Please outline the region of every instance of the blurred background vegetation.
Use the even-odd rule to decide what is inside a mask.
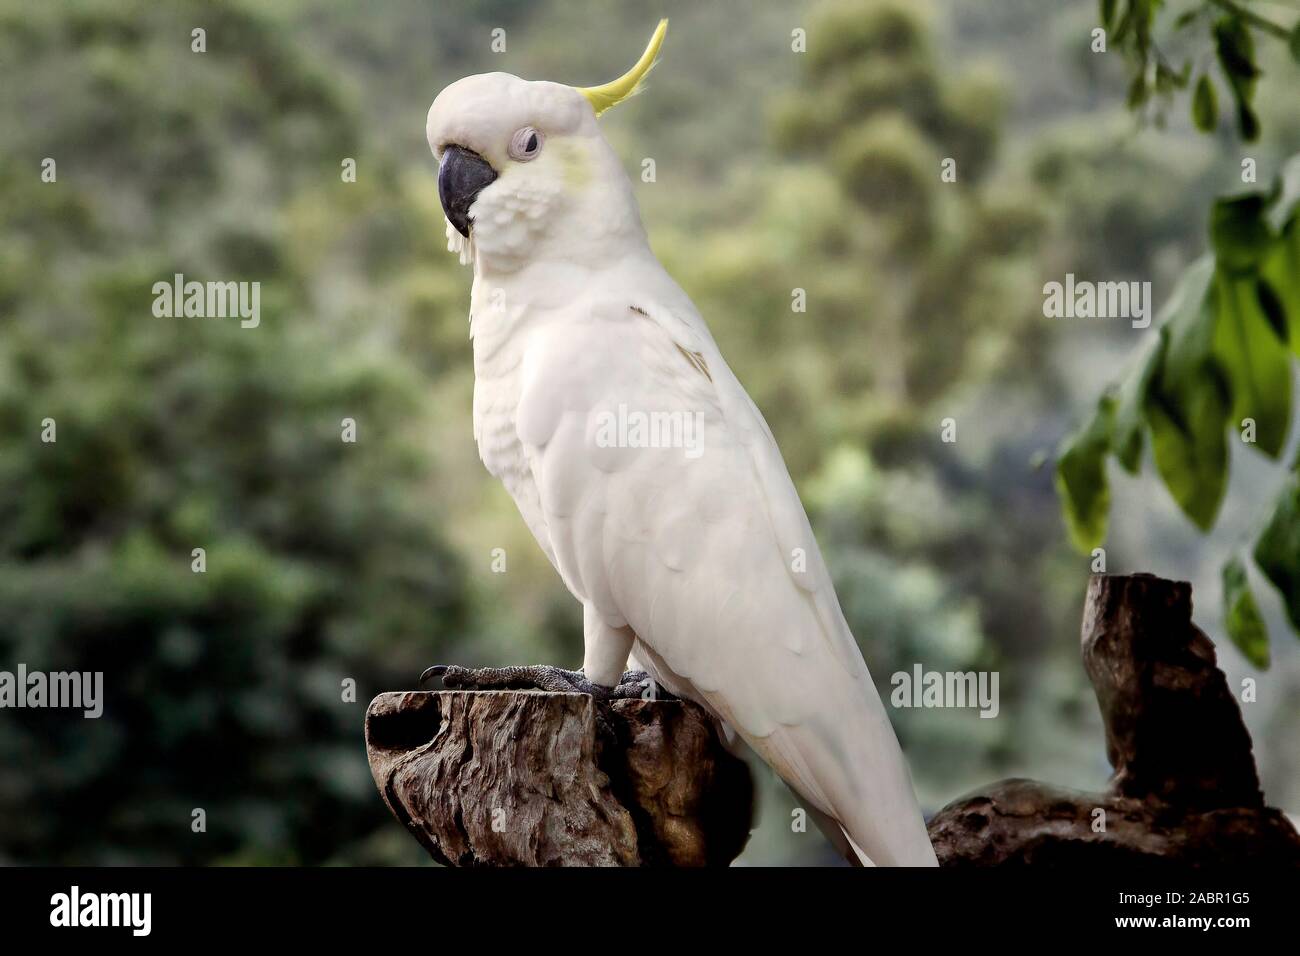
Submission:
[[[1001,671],[1001,714],[914,709],[892,713],[927,812],[986,781],[1015,774],[1098,789],[1108,774],[1099,718],[1077,657],[1078,618],[1091,561],[1070,550],[1045,456],[1088,410],[1144,334],[1123,321],[1044,319],[1041,286],[1070,272],[1096,281],[1153,280],[1157,303],[1207,244],[1206,217],[1214,196],[1240,185],[1240,158],[1255,157],[1263,183],[1300,147],[1300,100],[1287,50],[1260,50],[1259,141],[1244,145],[1226,114],[1207,137],[1182,112],[1141,125],[1124,106],[1129,77],[1122,58],[1089,49],[1099,12],[1093,0],[909,0],[621,5],[591,0],[151,2],[115,0],[38,4],[0,0],[0,670],[104,670],[105,716],[83,721],[61,711],[0,711],[0,863],[421,863],[423,852],[388,818],[369,777],[360,736],[366,702],[379,691],[408,688],[426,663],[579,662],[582,618],[499,486],[480,467],[470,427],[469,273],[448,253],[423,118],[436,92],[462,75],[493,70],[581,85],[604,82],[631,64],[660,14],[673,18],[664,56],[647,92],[601,120],[634,181],[654,249],[700,307],[731,364],[768,418],[812,516],[848,616],[879,686],[907,668]],[[1269,802],[1300,811],[1300,644],[1275,637],[1272,668],[1260,674],[1222,637],[1218,565],[1283,479],[1258,456],[1234,464],[1228,500],[1209,538],[1187,524],[1155,476],[1113,473],[1108,571],[1145,570],[1194,582],[1199,623],[1215,639],[1230,682],[1258,678],[1259,701],[1244,706]],[[153,317],[151,285],[180,272],[191,278],[262,282],[262,323]],[[820,835],[790,833],[791,796],[763,769],[759,823],[742,863],[813,863],[830,859]],[[1285,635],[1275,595],[1260,594],[1264,616]],[[492,574],[492,549],[507,549],[509,573]],[[807,30],[808,53],[791,52],[792,29]],[[341,419],[357,421],[357,443],[340,441]],[[207,573],[190,571],[194,547],[207,549]],[[40,181],[43,158],[57,160],[57,183]],[[656,182],[640,181],[641,158],[655,158]],[[207,833],[191,833],[192,809],[206,810]],[[206,29],[207,53],[191,52],[193,28]],[[943,159],[956,159],[957,182],[940,182]],[[40,441],[44,418],[57,421],[57,443]],[[506,29],[506,52],[490,51],[495,27]],[[791,311],[793,289],[806,290],[807,312]],[[943,419],[956,420],[957,442],[941,441]],[[343,159],[356,159],[356,183],[340,177]]]

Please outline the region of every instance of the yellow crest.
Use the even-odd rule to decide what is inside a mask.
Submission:
[[[644,52],[637,62],[627,73],[615,80],[598,87],[577,89],[590,102],[597,116],[639,92],[642,83],[653,67],[667,31],[668,19],[661,19]]]

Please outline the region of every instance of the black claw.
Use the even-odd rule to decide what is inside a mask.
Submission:
[[[432,665],[424,670],[419,677],[418,684],[423,685],[426,681],[432,677],[442,677],[448,669],[448,665]]]

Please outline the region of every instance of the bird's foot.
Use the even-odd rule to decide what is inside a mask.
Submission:
[[[440,677],[446,689],[475,690],[516,689],[536,689],[554,692],[585,693],[602,700],[612,697],[613,689],[592,683],[579,671],[571,671],[549,665],[530,665],[503,667],[467,668],[456,665],[434,665],[423,672],[418,680],[421,684],[433,677]]]
[[[612,696],[615,699],[677,700],[678,698],[656,682],[647,672],[638,670],[624,672],[619,683],[613,690]]]
[[[536,689],[554,692],[585,693],[600,701],[637,698],[656,699],[674,699],[672,695],[659,686],[643,671],[629,671],[622,674],[618,684],[612,687],[600,685],[589,681],[581,671],[571,671],[549,665],[530,665],[493,668],[467,668],[454,665],[435,665],[426,669],[419,678],[420,685],[432,677],[440,677],[446,689],[481,690],[506,689]]]

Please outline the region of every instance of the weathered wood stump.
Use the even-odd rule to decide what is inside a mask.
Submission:
[[[601,721],[590,696],[532,691],[442,691],[381,694],[371,702],[366,718],[367,753],[375,782],[393,814],[440,864],[460,866],[725,866],[743,850],[752,822],[753,788],[747,765],[723,748],[705,711],[684,701],[623,700],[604,708]]]
[[[1236,700],[1217,666],[1213,643],[1192,623],[1191,585],[1143,574],[1128,576],[1094,575],[1087,593],[1081,633],[1084,666],[1095,688],[1106,729],[1107,755],[1115,771],[1106,793],[1082,793],[1019,778],[998,782],[948,805],[930,821],[929,832],[941,865],[1049,864],[1099,866],[1133,862],[1176,866],[1222,864],[1300,865],[1300,837],[1282,812],[1264,805],[1249,738]]]

